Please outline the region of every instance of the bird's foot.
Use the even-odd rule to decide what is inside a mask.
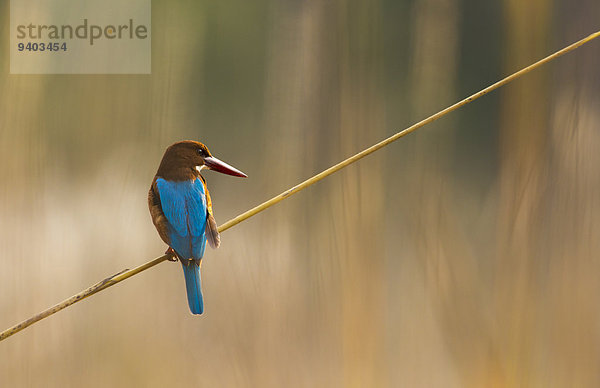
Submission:
[[[169,247],[165,252],[166,255],[169,255],[168,261],[175,262],[178,260],[175,251],[174,252],[173,248]]]

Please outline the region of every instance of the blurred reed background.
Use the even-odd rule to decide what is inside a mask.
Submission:
[[[203,267],[206,313],[198,318],[188,313],[180,264],[164,263],[36,325],[0,344],[0,387],[208,386],[307,387],[593,387],[600,386],[600,280],[600,45],[596,41],[437,122],[223,234],[222,249],[207,252]],[[600,4],[596,0],[470,1],[439,0],[297,1],[152,1],[152,76],[8,75],[9,1],[0,0],[0,249],[0,329],[4,329],[111,274],[161,255],[165,248],[151,224],[146,203],[146,192],[166,146],[180,139],[196,139],[206,143],[215,154],[249,174],[247,181],[206,173],[217,219],[221,223],[355,152],[599,28]]]

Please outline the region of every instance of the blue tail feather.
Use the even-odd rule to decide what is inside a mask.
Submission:
[[[182,265],[185,278],[187,295],[189,307],[193,314],[203,314],[203,300],[201,286],[201,277],[199,261],[191,260],[183,260]]]

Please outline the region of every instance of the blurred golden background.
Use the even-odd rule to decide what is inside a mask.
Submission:
[[[194,318],[188,311],[180,264],[164,263],[64,311],[0,343],[0,387],[204,386],[209,387],[600,387],[600,279],[600,45],[596,41],[433,124],[224,233],[220,250],[208,250],[202,267],[206,314]],[[0,329],[4,329],[114,273],[161,255],[165,249],[150,220],[145,197],[165,147],[178,140],[193,139],[206,143],[214,155],[247,172],[249,179],[241,180],[206,172],[219,224],[342,159],[526,65],[598,29],[600,3],[595,0],[471,1],[438,0],[298,1],[152,1],[152,75],[8,75],[9,0],[0,0],[0,250]]]

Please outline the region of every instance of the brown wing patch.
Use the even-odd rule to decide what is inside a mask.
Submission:
[[[218,227],[213,215],[208,213],[207,223],[206,224],[206,229],[205,229],[208,242],[211,247],[215,249],[219,247],[220,243],[220,236],[218,231]]]
[[[220,244],[220,237],[217,224],[213,214],[211,198],[205,181],[203,177],[201,176],[205,191],[206,196],[207,208],[207,213],[208,213],[206,226],[205,231],[209,245],[214,249],[218,248]]]
[[[155,178],[150,188],[148,195],[148,203],[151,216],[153,222],[162,240],[168,245],[169,245],[168,229],[166,216],[164,214],[160,203],[160,199],[156,185],[156,178]]]

